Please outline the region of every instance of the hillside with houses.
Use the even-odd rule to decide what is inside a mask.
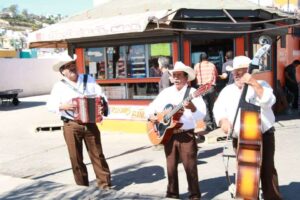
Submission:
[[[56,23],[66,17],[61,15],[61,14],[45,16],[43,15],[38,15],[30,13],[26,9],[22,9],[17,6],[19,5],[12,5],[4,9],[0,10],[0,49],[18,50],[22,49],[27,48],[27,35],[31,32],[50,25]]]

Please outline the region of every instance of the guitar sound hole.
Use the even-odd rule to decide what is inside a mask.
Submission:
[[[165,117],[164,117],[163,121],[164,123],[168,123],[169,120]]]

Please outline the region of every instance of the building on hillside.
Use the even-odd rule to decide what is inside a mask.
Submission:
[[[143,121],[141,128],[145,130],[145,125],[143,113],[143,106],[147,105],[157,94],[159,77],[151,77],[149,73],[151,66],[155,65],[159,56],[168,56],[173,63],[180,59],[187,65],[192,66],[196,63],[201,52],[207,52],[210,60],[216,64],[220,73],[226,50],[233,50],[235,55],[247,55],[252,58],[260,46],[258,39],[262,35],[268,35],[272,40],[272,49],[264,64],[266,68],[256,76],[268,81],[275,89],[278,78],[283,81],[283,67],[299,55],[293,53],[300,52],[298,33],[296,26],[300,26],[297,17],[283,13],[275,9],[263,7],[245,0],[213,0],[209,1],[179,0],[157,1],[142,0],[138,1],[132,0],[123,0],[122,4],[116,0],[111,0],[83,13],[71,17],[59,23],[37,31],[31,34],[29,39],[31,48],[48,47],[67,47],[70,54],[77,53],[77,65],[80,72],[92,74],[102,86],[110,99],[110,103],[113,107],[110,120],[123,119],[124,123],[118,124],[124,127],[132,127],[125,120]],[[113,126],[116,130],[120,130],[120,126]],[[135,130],[142,131],[135,126]]]

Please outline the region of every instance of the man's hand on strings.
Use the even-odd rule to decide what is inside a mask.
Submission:
[[[247,73],[245,73],[241,78],[241,82],[249,85],[252,85],[255,80],[256,83],[256,81],[252,76],[251,74]]]
[[[262,97],[263,93],[263,88],[253,76],[248,73],[246,73],[242,76],[241,81],[241,82],[245,83],[253,87],[253,88],[255,92],[258,96],[260,98]]]
[[[183,104],[184,108],[189,109],[193,112],[197,111],[196,110],[196,108],[194,104],[190,101],[184,101]]]
[[[154,114],[152,115],[148,118],[148,122],[149,121],[153,123],[159,123],[159,121],[157,115],[158,114]]]
[[[224,118],[220,120],[220,126],[221,128],[225,134],[228,134],[232,128],[232,124],[230,122],[227,118]]]

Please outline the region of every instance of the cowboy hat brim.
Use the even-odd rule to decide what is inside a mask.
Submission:
[[[226,66],[226,71],[233,71],[238,69],[247,68],[248,68],[250,63],[251,63],[251,59],[246,56],[238,56],[234,58],[233,61],[233,66]]]
[[[76,60],[76,56],[74,53],[73,58],[69,56],[65,56],[58,61],[58,62],[53,65],[53,69],[55,72],[59,72],[61,67]]]
[[[233,68],[235,67],[230,66],[226,66],[226,71],[233,71],[237,69],[248,68],[249,64],[241,66],[240,66]]]
[[[181,63],[177,62],[176,62],[173,70],[170,70],[170,73],[181,71],[182,71],[188,74],[188,81],[190,81],[194,80],[196,76],[195,73],[195,72],[191,67],[187,66],[180,62]]]

